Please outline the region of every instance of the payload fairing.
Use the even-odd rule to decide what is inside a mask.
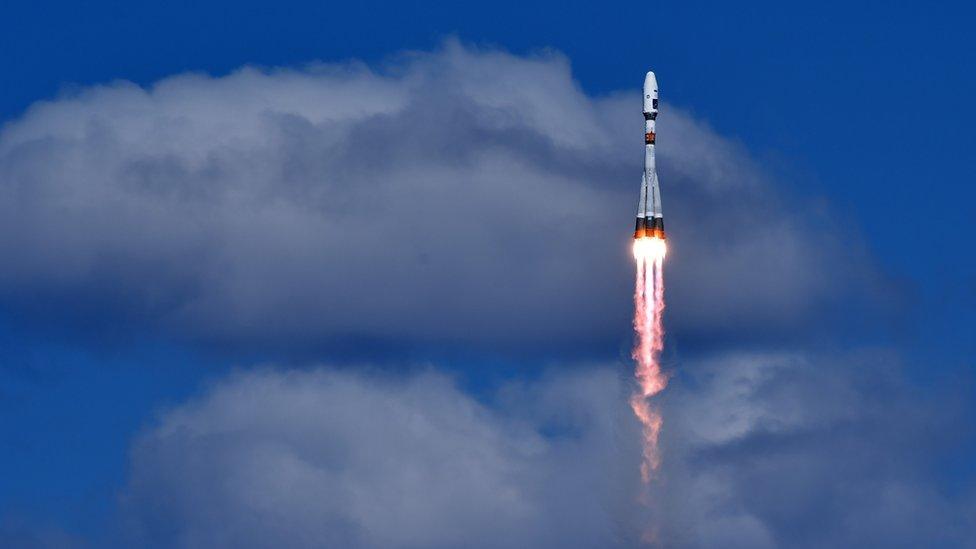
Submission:
[[[647,72],[643,88],[643,112],[645,123],[645,144],[644,167],[634,238],[638,239],[647,237],[665,239],[659,182],[656,171],[655,148],[655,132],[658,109],[658,87],[654,72]]]

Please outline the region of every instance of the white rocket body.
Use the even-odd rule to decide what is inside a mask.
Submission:
[[[645,123],[645,144],[644,167],[640,196],[637,214],[637,222],[634,238],[653,237],[664,239],[663,213],[661,203],[660,191],[656,168],[655,148],[656,136],[656,119],[658,112],[658,88],[656,78],[653,72],[647,72],[643,88],[643,112]]]

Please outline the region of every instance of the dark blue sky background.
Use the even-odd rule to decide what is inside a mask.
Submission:
[[[883,327],[866,329],[875,339],[896,344],[916,366],[910,370],[913,382],[925,387],[972,366],[976,343],[976,256],[973,251],[976,170],[973,163],[976,78],[973,68],[972,7],[917,3],[731,3],[723,6],[677,2],[507,2],[458,3],[424,2],[175,2],[151,5],[127,2],[6,3],[0,10],[0,122],[17,118],[35,101],[56,97],[63,90],[123,78],[143,85],[175,73],[198,70],[219,76],[243,65],[293,66],[315,61],[363,60],[373,65],[405,49],[432,50],[452,35],[475,45],[496,46],[519,54],[550,47],[566,54],[584,91],[596,95],[637,87],[650,63],[658,74],[662,96],[740,142],[791,187],[784,192],[800,201],[825,197],[841,222],[850,224],[910,298],[902,315]],[[200,390],[201,382],[251,358],[222,355],[167,341],[109,341],[72,335],[62,328],[8,316],[0,328],[0,456],[8,475],[0,480],[0,511],[38,523],[52,522],[85,533],[111,512],[125,471],[128,443],[153,412]],[[956,463],[950,480],[969,478],[966,463]],[[601,351],[614,358],[619,348]]]

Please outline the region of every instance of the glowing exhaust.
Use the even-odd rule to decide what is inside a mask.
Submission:
[[[662,238],[645,238],[635,239],[633,250],[637,266],[634,299],[634,326],[636,341],[632,355],[636,363],[637,390],[630,399],[631,408],[642,425],[643,439],[643,460],[641,466],[641,477],[645,483],[649,482],[660,462],[658,439],[662,424],[662,416],[652,405],[649,399],[662,391],[667,386],[667,378],[660,368],[660,355],[663,348],[664,333],[663,326],[664,296],[663,262],[667,252],[666,241]]]

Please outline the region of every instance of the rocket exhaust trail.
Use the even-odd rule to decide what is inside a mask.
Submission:
[[[641,466],[641,478],[645,483],[649,482],[660,461],[658,450],[658,439],[662,423],[662,416],[651,404],[649,399],[662,391],[667,386],[667,378],[662,372],[659,359],[663,346],[663,321],[664,299],[663,261],[666,254],[666,245],[663,239],[643,238],[635,241],[636,277],[634,300],[634,326],[636,341],[632,356],[636,362],[635,375],[638,387],[629,401],[634,413],[642,425],[643,437],[643,460]]]
[[[636,265],[636,278],[634,298],[634,326],[636,341],[632,356],[636,362],[637,390],[630,399],[631,408],[642,425],[643,443],[643,458],[641,466],[641,476],[644,483],[648,483],[659,464],[658,439],[663,421],[661,415],[650,403],[650,399],[662,391],[667,385],[667,377],[662,373],[659,358],[663,349],[664,333],[663,327],[664,293],[663,264],[667,249],[660,192],[656,170],[656,119],[658,112],[658,91],[656,78],[653,72],[648,72],[645,78],[643,92],[643,111],[645,123],[645,147],[644,166],[633,248]]]

